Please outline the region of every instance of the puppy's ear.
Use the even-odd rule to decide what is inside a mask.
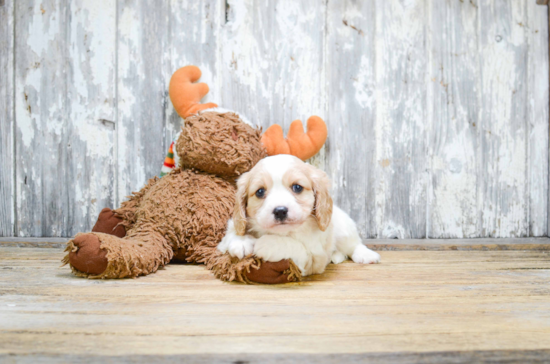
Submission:
[[[315,202],[313,214],[316,217],[317,223],[321,231],[325,231],[328,227],[331,221],[333,206],[333,202],[329,192],[330,186],[330,181],[326,173],[310,165],[310,177],[312,181],[313,189],[315,196]]]
[[[248,195],[248,191],[250,176],[248,172],[240,176],[237,182],[237,190],[235,203],[233,216],[233,220],[236,234],[240,236],[244,236],[246,232],[247,219],[246,212]]]

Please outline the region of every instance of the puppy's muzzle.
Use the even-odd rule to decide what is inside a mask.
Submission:
[[[288,208],[283,206],[279,206],[274,209],[273,212],[274,215],[276,220],[281,222],[287,219],[288,215]]]

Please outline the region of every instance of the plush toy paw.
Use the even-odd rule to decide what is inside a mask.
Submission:
[[[199,104],[200,100],[209,92],[209,88],[207,84],[203,83],[195,83],[201,76],[201,72],[198,67],[191,65],[178,69],[171,78],[169,86],[169,96],[176,111],[181,117],[185,118],[202,110],[217,107],[217,104],[213,103]]]
[[[267,284],[279,284],[286,283],[290,282],[289,278],[290,274],[289,272],[290,268],[290,260],[286,259],[278,262],[262,262],[262,263],[259,269],[250,268],[250,272],[246,274],[248,279],[253,282]]]
[[[98,232],[116,236],[120,238],[125,237],[126,233],[125,227],[118,224],[122,222],[122,219],[116,216],[114,212],[109,208],[104,208],[100,213],[97,221],[92,230],[92,232]]]
[[[94,275],[98,275],[102,273],[106,270],[108,263],[106,251],[100,248],[101,243],[98,237],[93,234],[79,234],[72,241],[73,244],[78,250],[69,252],[69,259],[70,265],[80,272]]]

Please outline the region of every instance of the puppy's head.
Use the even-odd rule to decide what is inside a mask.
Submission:
[[[279,234],[285,234],[298,227],[302,224],[311,216],[315,217],[320,230],[324,231],[329,225],[332,214],[332,200],[329,193],[330,181],[325,173],[293,156],[287,155],[278,155],[263,159],[251,170],[240,177],[237,183],[238,187],[233,221],[238,235],[245,235],[248,223],[251,228],[268,233]]]

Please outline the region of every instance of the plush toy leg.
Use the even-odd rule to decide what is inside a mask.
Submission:
[[[218,278],[224,281],[237,281],[245,283],[252,283],[275,284],[293,282],[301,280],[301,273],[298,267],[290,260],[283,260],[275,263],[269,262],[265,262],[258,258],[249,256],[242,259],[232,257],[227,253],[222,253],[215,248],[206,252],[206,246],[202,253],[207,258],[202,261],[214,274]]]
[[[79,234],[68,244],[71,248],[68,255],[68,259],[73,270],[92,275],[98,275],[104,272],[108,266],[107,251],[101,249],[101,242],[96,234]],[[65,250],[67,251],[69,247]]]
[[[130,230],[136,222],[137,217],[136,213],[142,201],[144,195],[154,186],[161,180],[157,177],[152,177],[147,183],[141,190],[136,192],[132,192],[132,194],[126,201],[122,202],[120,207],[118,209],[111,211],[114,213],[114,217],[121,219],[121,225],[123,225],[126,231]]]
[[[65,264],[69,263],[74,273],[78,276],[92,278],[118,278],[135,277],[155,272],[161,267],[168,264],[173,255],[173,250],[164,237],[157,233],[148,232],[121,239],[115,236],[101,233],[94,233],[80,234],[70,241],[65,251],[69,253],[62,259]]]
[[[267,284],[280,284],[300,280],[301,276],[299,269],[289,260],[282,260],[278,262],[262,262],[259,268],[251,267],[249,272],[246,273],[247,279],[251,281],[251,282]]]
[[[124,226],[120,225],[123,221],[123,219],[117,216],[114,211],[109,208],[104,208],[100,213],[97,221],[92,230],[92,232],[96,232],[103,233],[116,236],[122,239],[126,234],[126,230]]]
[[[104,208],[100,213],[97,221],[92,231],[116,236],[122,239],[126,234],[126,230],[123,225],[118,225],[123,222],[123,219],[117,215],[114,211],[109,208]],[[174,256],[172,262],[182,263],[186,263],[186,259],[187,255],[185,248],[179,248],[174,252]]]

